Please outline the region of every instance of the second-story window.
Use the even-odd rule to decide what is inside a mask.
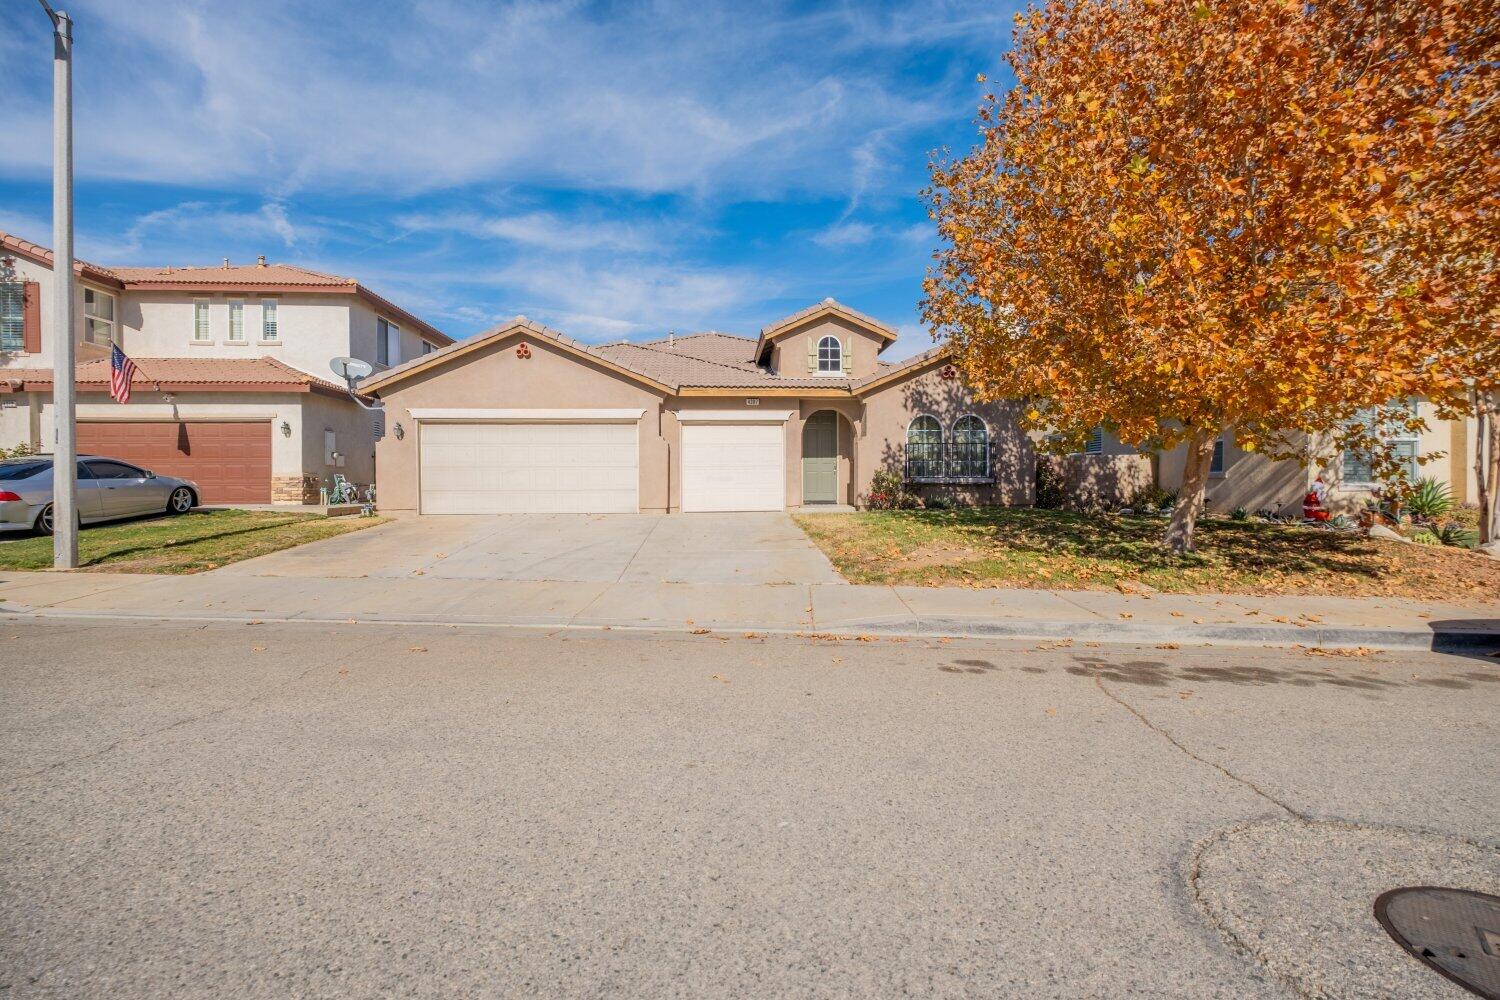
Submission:
[[[85,338],[88,342],[98,345],[109,345],[115,342],[116,328],[116,301],[113,295],[88,288],[84,288],[84,301]]]
[[[834,336],[825,336],[819,340],[817,351],[817,370],[819,374],[842,374],[843,370],[842,346],[839,339]]]
[[[230,300],[228,304],[229,310],[229,327],[228,338],[230,342],[241,343],[245,341],[244,317],[244,304],[242,300]]]
[[[399,326],[380,317],[377,321],[377,362],[382,365],[393,366],[401,363],[400,350],[400,330]]]
[[[211,332],[209,318],[209,299],[194,299],[194,316],[193,340],[197,342],[207,342],[211,340]]]
[[[262,315],[262,340],[268,342],[278,341],[279,337],[278,316],[278,299],[265,299],[261,301]]]
[[[20,281],[0,281],[0,351],[10,351],[19,352],[25,350],[25,315],[24,311],[25,283]]]

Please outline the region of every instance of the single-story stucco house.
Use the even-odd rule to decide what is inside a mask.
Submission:
[[[912,488],[980,503],[1027,504],[1034,493],[1032,442],[1016,427],[1014,404],[975,402],[939,346],[895,365],[878,357],[897,337],[893,328],[829,299],[764,327],[756,338],[709,332],[639,343],[586,344],[523,318],[363,379],[359,391],[384,403],[386,432],[377,445],[377,493],[382,510],[443,514],[515,512],[649,512],[770,510],[860,503],[878,469],[898,470]]]

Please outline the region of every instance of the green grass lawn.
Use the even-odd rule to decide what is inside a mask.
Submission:
[[[846,578],[855,583],[1066,589],[1105,589],[1133,580],[1164,592],[1367,596],[1388,595],[1427,599],[1467,600],[1500,598],[1500,562],[1464,550],[1371,540],[1355,534],[1214,518],[1199,520],[1196,554],[1175,557],[1159,543],[1165,520],[1022,508],[979,508],[948,511],[891,511],[802,516],[796,520]]]
[[[314,514],[265,511],[215,510],[87,527],[80,532],[80,569],[97,571],[178,574],[194,573],[382,523],[380,519],[356,517],[329,518]],[[0,544],[0,570],[40,570],[52,567],[53,540],[49,537],[34,537]]]

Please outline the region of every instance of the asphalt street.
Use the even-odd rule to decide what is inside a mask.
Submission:
[[[1375,893],[1404,884],[1447,884],[1500,893],[1500,659],[1420,653],[1317,657],[1300,651],[897,639],[847,641],[751,635],[427,626],[161,623],[0,617],[0,997],[544,996],[549,997],[1465,997],[1389,943],[1369,912]]]

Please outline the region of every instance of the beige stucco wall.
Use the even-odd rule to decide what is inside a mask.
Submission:
[[[54,287],[51,267],[14,255],[14,274],[2,278],[8,281],[37,282],[40,297],[41,353],[32,355],[21,351],[0,351],[0,371],[10,368],[51,368],[53,353],[52,335],[53,329],[53,303]],[[122,308],[121,297],[122,293],[80,278],[74,282],[75,343],[77,360],[82,361],[107,355],[107,349],[83,342],[84,323],[84,288],[89,287],[115,296],[117,323]]]
[[[1030,440],[1015,423],[1020,404],[1008,402],[974,403],[960,381],[940,378],[941,365],[886,385],[866,398],[864,421],[856,440],[856,495],[861,496],[868,492],[875,470],[888,467],[899,471],[908,425],[917,414],[930,413],[942,423],[946,434],[959,417],[972,411],[986,421],[994,447],[992,460],[995,484],[987,486],[944,487],[922,486],[917,489],[922,495],[941,494],[970,502],[1021,505],[1033,503],[1035,450]]]
[[[293,294],[266,295],[213,293],[197,295],[166,291],[126,292],[122,349],[134,357],[275,358],[293,367],[325,379],[333,379],[329,364],[331,357],[350,355],[350,314],[354,296]],[[201,298],[209,303],[210,341],[194,341],[194,301]],[[266,299],[277,300],[278,340],[263,341],[263,303]],[[229,341],[230,301],[243,302],[244,342]],[[352,355],[373,361],[373,355]]]
[[[461,357],[438,364],[381,393],[386,409],[386,434],[376,446],[378,502],[383,510],[412,511],[419,508],[419,428],[409,411],[424,408],[461,408],[554,409],[639,407],[647,411],[639,424],[640,503],[642,511],[659,512],[667,510],[669,451],[662,412],[663,394],[633,380],[618,375],[592,361],[571,355],[543,339],[520,332]],[[531,358],[519,359],[514,352],[522,339],[530,346]],[[398,440],[393,432],[395,423],[402,423],[405,435]]]
[[[868,330],[838,317],[826,316],[813,319],[776,338],[772,346],[771,366],[773,371],[788,377],[806,377],[811,375],[808,364],[809,342],[814,344],[824,336],[831,335],[839,337],[849,351],[851,357],[849,378],[861,378],[874,374],[877,368],[876,357],[885,341]]]
[[[1260,453],[1243,451],[1235,444],[1233,430],[1225,433],[1224,474],[1211,476],[1206,492],[1207,508],[1224,513],[1240,506],[1252,512],[1264,509],[1279,513],[1299,514],[1303,498],[1319,472],[1328,486],[1327,505],[1335,511],[1356,512],[1372,494],[1368,486],[1346,486],[1342,481],[1342,457],[1326,445],[1314,444],[1309,450],[1313,457],[1307,462],[1294,459],[1273,460]],[[1477,493],[1470,452],[1476,427],[1476,420],[1446,421],[1438,419],[1430,402],[1419,402],[1419,413],[1427,422],[1429,429],[1418,437],[1418,453],[1429,460],[1418,467],[1418,475],[1448,483],[1458,502],[1473,502]],[[1169,489],[1180,489],[1185,461],[1184,445],[1160,454],[1159,465],[1160,484]]]

